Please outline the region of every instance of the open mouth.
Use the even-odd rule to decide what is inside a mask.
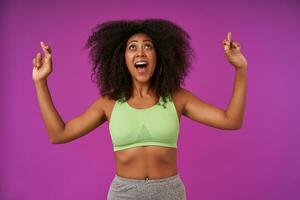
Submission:
[[[148,63],[147,61],[139,61],[135,63],[135,66],[138,72],[145,72],[147,67]]]

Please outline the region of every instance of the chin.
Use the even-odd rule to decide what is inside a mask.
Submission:
[[[136,75],[132,78],[139,82],[146,83],[146,82],[150,82],[152,77],[153,76],[145,75],[138,75],[140,74]]]
[[[141,77],[137,77],[134,79],[138,82],[145,83],[150,82],[151,78]]]

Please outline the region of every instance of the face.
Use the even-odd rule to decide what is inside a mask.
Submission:
[[[154,72],[156,64],[156,53],[151,38],[149,37],[145,34],[141,33],[138,33],[133,35],[128,39],[125,52],[125,58],[128,69],[131,74],[133,79],[140,82],[145,82],[149,81],[151,77]]]

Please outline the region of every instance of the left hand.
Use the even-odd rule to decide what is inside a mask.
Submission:
[[[241,44],[232,41],[232,35],[230,31],[227,35],[227,39],[224,39],[223,42],[223,46],[225,55],[229,63],[231,63],[237,69],[247,68],[247,61],[246,59],[240,51],[241,46],[239,45]]]

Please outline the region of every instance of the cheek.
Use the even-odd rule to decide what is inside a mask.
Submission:
[[[150,50],[152,51],[149,51],[146,53],[148,58],[153,62],[157,61],[156,60],[156,52],[154,50]]]
[[[127,65],[128,67],[131,62],[131,57],[128,53],[126,54],[125,55],[125,61]]]
[[[152,57],[152,58],[154,65],[156,65],[157,59],[155,52]]]

